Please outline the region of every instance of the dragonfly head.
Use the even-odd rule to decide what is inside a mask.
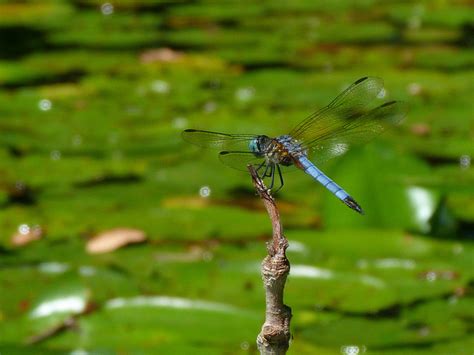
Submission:
[[[263,155],[271,140],[268,136],[260,135],[249,141],[249,150],[257,156],[261,156]]]
[[[256,153],[260,152],[259,141],[258,143],[258,138],[256,138],[249,141],[249,148],[251,152]]]

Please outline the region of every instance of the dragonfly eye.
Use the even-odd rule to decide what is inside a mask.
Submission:
[[[254,139],[249,142],[249,149],[254,153],[260,153],[260,145],[258,141],[258,139]]]

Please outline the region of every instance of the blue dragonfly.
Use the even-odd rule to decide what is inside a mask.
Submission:
[[[265,135],[231,134],[192,129],[185,130],[182,134],[184,140],[199,146],[220,149],[219,157],[224,164],[242,170],[249,164],[253,164],[260,179],[270,179],[270,190],[275,186],[275,174],[279,177],[280,185],[277,191],[284,185],[281,167],[295,166],[311,176],[350,208],[362,214],[362,208],[346,191],[324,173],[316,166],[332,158],[343,154],[354,145],[363,143],[368,141],[388,128],[401,122],[406,114],[406,105],[399,101],[389,101],[382,104],[376,104],[384,92],[382,79],[374,77],[363,77],[352,84],[335,98],[331,103],[307,117],[288,134],[272,138]]]

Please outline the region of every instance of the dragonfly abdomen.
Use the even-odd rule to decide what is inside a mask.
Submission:
[[[304,157],[300,157],[298,160],[298,166],[311,176],[317,181],[330,191],[339,199],[343,202],[349,207],[355,210],[360,213],[363,213],[362,209],[352,197],[341,187],[337,184],[314,165],[308,158]]]

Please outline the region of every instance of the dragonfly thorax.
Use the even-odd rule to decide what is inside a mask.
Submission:
[[[287,166],[291,165],[302,156],[306,156],[306,152],[299,142],[295,139],[289,135],[281,135],[272,140],[271,152],[269,152],[269,155],[274,157],[275,162],[283,165]]]
[[[253,152],[256,157],[264,157],[269,164],[280,164],[286,166],[292,165],[295,159],[299,158],[301,155],[305,155],[305,152],[298,142],[290,136],[286,135],[279,136],[275,138],[271,138],[263,135],[257,137],[249,142],[249,149]]]

